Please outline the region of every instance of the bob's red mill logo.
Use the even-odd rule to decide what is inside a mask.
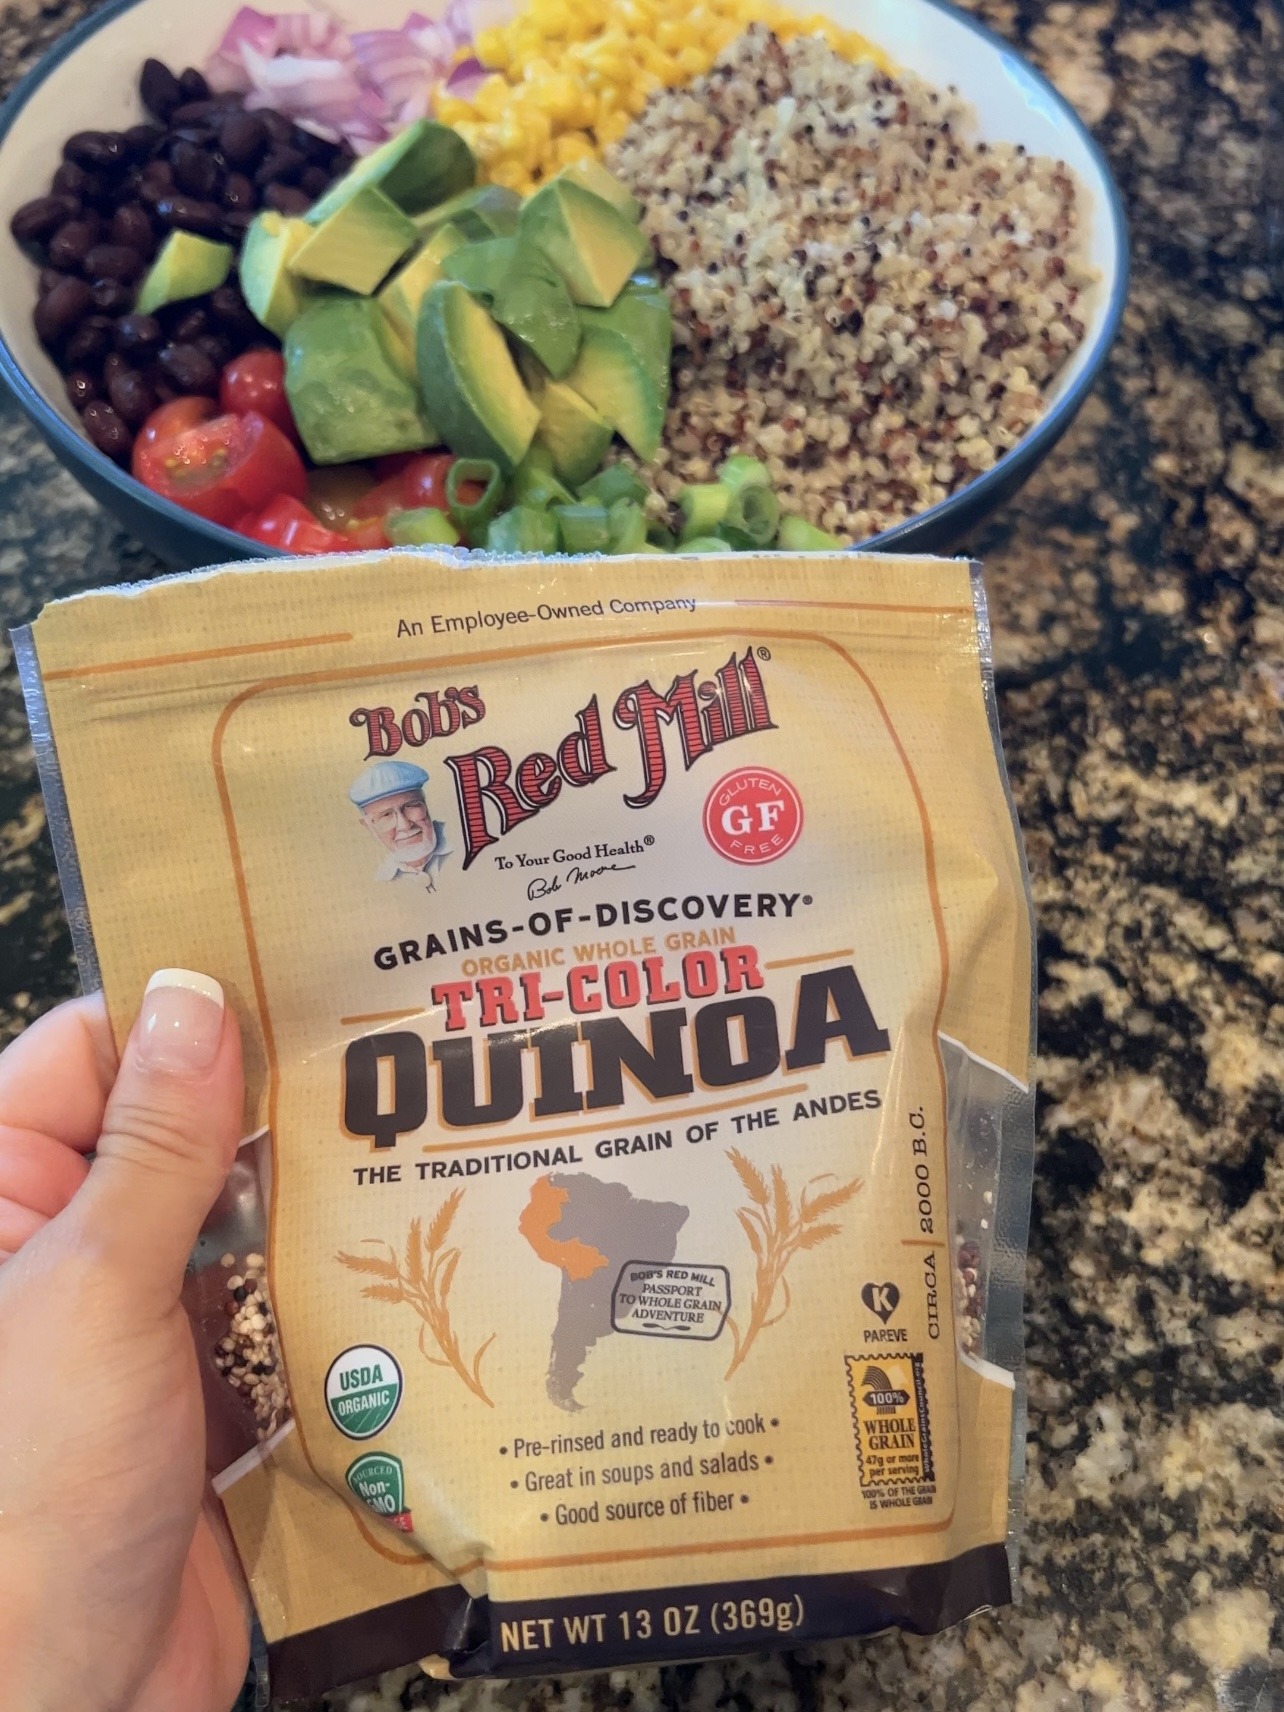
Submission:
[[[749,647],[742,656],[733,655],[710,676],[702,680],[696,670],[676,677],[663,694],[645,680],[621,690],[610,712],[617,730],[634,733],[641,765],[640,788],[622,798],[629,808],[644,809],[657,799],[669,775],[665,728],[674,729],[685,770],[718,746],[754,732],[774,728],[758,660],[767,654]],[[485,744],[467,753],[443,758],[454,779],[465,848],[463,866],[466,870],[485,849],[552,804],[566,788],[581,789],[618,770],[608,757],[602,711],[596,694],[575,714],[573,727],[551,753],[534,751],[518,760],[498,744]],[[435,739],[453,736],[485,718],[486,708],[476,685],[419,692],[401,716],[390,706],[354,708],[349,723],[365,731],[368,759],[389,758],[405,747],[419,747]]]

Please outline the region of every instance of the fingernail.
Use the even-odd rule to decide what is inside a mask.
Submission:
[[[145,1068],[179,1075],[196,1076],[210,1069],[217,1055],[222,1035],[224,998],[220,985],[208,976],[184,969],[163,969],[154,974],[147,985],[139,1020],[136,1045],[137,1058]]]

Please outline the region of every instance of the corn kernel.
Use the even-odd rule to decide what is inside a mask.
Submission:
[[[677,58],[679,66],[688,77],[693,78],[700,76],[707,72],[712,64],[712,57],[705,49],[694,46],[684,46],[678,53]]]
[[[509,64],[507,33],[502,28],[491,27],[478,31],[474,41],[474,52],[481,63],[489,68],[502,69]]]
[[[556,140],[553,148],[558,166],[567,165],[578,159],[593,157],[596,152],[591,138],[581,130],[562,134]]]

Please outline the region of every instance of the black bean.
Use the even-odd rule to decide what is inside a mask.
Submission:
[[[275,146],[265,155],[254,176],[256,183],[261,189],[273,181],[290,182],[296,179],[306,164],[306,157],[299,150],[286,146]]]
[[[222,228],[223,236],[234,245],[239,247],[250,225],[255,217],[255,213],[253,209],[233,210],[225,215]]]
[[[331,181],[331,175],[323,166],[312,164],[305,168],[299,177],[299,187],[312,198],[320,196],[328,187]]]
[[[94,302],[84,279],[60,279],[56,285],[40,299],[33,317],[38,334],[49,347],[58,345],[90,311]]]
[[[64,362],[69,367],[90,366],[101,362],[110,349],[113,333],[113,323],[105,316],[93,314],[83,319],[67,339],[63,352]]]
[[[109,212],[113,209],[121,194],[121,180],[117,177],[98,172],[85,172],[81,197],[83,202],[102,211]]]
[[[210,150],[192,141],[180,140],[171,147],[169,157],[175,184],[181,192],[197,198],[208,199],[218,192],[222,178],[222,171]]]
[[[128,282],[136,280],[145,268],[145,261],[138,251],[128,245],[109,243],[97,243],[89,250],[83,261],[83,271],[91,280],[112,279]]]
[[[196,338],[193,342],[196,348],[203,352],[221,370],[230,360],[233,354],[232,342],[221,334],[205,333]]]
[[[149,58],[144,61],[140,77],[140,94],[144,105],[162,121],[167,120],[171,113],[185,98],[179,81],[168,67],[155,58]]]
[[[79,199],[83,194],[88,175],[83,168],[70,161],[62,161],[53,175],[52,190],[55,194],[63,195],[73,200]]]
[[[47,266],[40,269],[38,276],[38,295],[42,296],[52,290],[55,285],[72,276],[55,268]]]
[[[82,420],[90,440],[104,454],[118,463],[126,462],[132,449],[133,437],[125,423],[111,405],[102,401],[92,401],[84,410]]]
[[[181,392],[164,379],[157,369],[148,376],[149,383],[154,395],[160,404],[168,403],[181,396]]]
[[[110,387],[112,381],[120,375],[130,371],[131,366],[124,356],[112,349],[105,356],[103,362],[104,381]]]
[[[208,100],[211,94],[211,90],[204,76],[196,68],[188,67],[179,76],[178,83],[183,100],[187,102]]]
[[[295,128],[292,121],[288,117],[273,109],[261,109],[258,114],[266,130],[268,137],[273,143],[290,144],[293,139]]]
[[[223,213],[217,204],[180,195],[170,194],[161,197],[154,204],[155,217],[165,226],[190,231],[207,236],[218,236],[222,229]]]
[[[228,163],[237,168],[252,166],[260,157],[267,143],[268,132],[259,115],[236,110],[223,121],[218,134],[219,145]]]
[[[177,127],[201,127],[202,131],[207,132],[211,121],[219,117],[224,110],[224,101],[217,99],[207,98],[185,102],[174,110],[170,116],[170,125]]]
[[[10,222],[10,229],[17,242],[25,244],[45,243],[63,225],[73,219],[78,210],[76,201],[72,197],[63,195],[46,195],[24,203],[13,215]]]
[[[90,171],[111,174],[117,173],[126,164],[128,152],[124,137],[119,133],[86,130],[74,134],[62,145],[65,158]]]
[[[228,175],[223,188],[222,199],[225,208],[232,211],[252,210],[256,208],[258,199],[254,187],[249,178],[239,172],[233,172]]]
[[[285,215],[290,216],[302,214],[311,206],[312,199],[304,192],[296,187],[274,182],[267,186],[263,198],[265,206]]]
[[[218,368],[206,353],[192,344],[170,343],[162,348],[157,362],[163,375],[183,393],[214,396],[218,393],[219,377]]]
[[[141,374],[134,370],[126,370],[113,376],[108,384],[108,393],[112,406],[129,428],[137,430],[156,407],[156,398]]]
[[[65,378],[65,388],[68,399],[77,411],[83,411],[86,406],[102,396],[102,388],[98,379],[89,369],[73,369]]]
[[[131,201],[121,205],[114,213],[109,228],[113,243],[128,245],[147,259],[154,253],[156,246],[155,232],[146,210],[140,201]]]
[[[181,311],[171,323],[171,337],[180,344],[191,343],[210,330],[210,317],[206,308],[199,304],[191,307],[177,306]]]
[[[52,265],[69,271],[79,269],[99,236],[99,222],[82,219],[65,223],[55,232],[48,245],[48,255]]]
[[[213,291],[210,300],[210,309],[216,324],[223,329],[236,341],[244,341],[259,333],[260,329],[238,288],[232,284],[226,284]]]
[[[122,315],[132,307],[135,295],[133,288],[117,279],[109,277],[94,280],[92,287],[92,298],[96,310],[108,316]]]
[[[125,314],[117,323],[115,330],[115,348],[126,356],[138,359],[149,357],[156,352],[164,341],[164,335],[160,321],[154,315],[135,313]]]
[[[127,128],[123,134],[127,148],[132,158],[141,161],[149,157],[152,151],[163,139],[165,135],[163,127],[150,123],[142,123]]]

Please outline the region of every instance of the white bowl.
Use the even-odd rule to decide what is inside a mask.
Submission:
[[[0,375],[71,473],[170,563],[190,565],[267,552],[228,530],[208,524],[142,488],[85,440],[56,370],[34,333],[35,270],[8,233],[10,216],[22,203],[46,190],[67,136],[76,129],[122,129],[142,119],[136,84],[143,59],[153,55],[176,67],[200,63],[219,41],[239,0],[112,0],[69,32],[16,89],[0,112]],[[937,552],[950,546],[1022,483],[1065,431],[1087,394],[1117,331],[1127,288],[1127,238],[1121,203],[1102,154],[1069,104],[1005,42],[970,17],[939,0],[820,0],[826,13],[881,46],[893,62],[942,87],[953,83],[973,109],[981,137],[1024,144],[1030,152],[1065,160],[1076,174],[1082,195],[1084,243],[1099,282],[1082,300],[1086,335],[1051,387],[1046,412],[1003,459],[951,496],[867,544]],[[335,0],[334,13],[365,28],[402,23],[410,0]],[[258,0],[269,11],[298,10],[297,0]],[[816,0],[802,0],[798,10],[813,13]]]

